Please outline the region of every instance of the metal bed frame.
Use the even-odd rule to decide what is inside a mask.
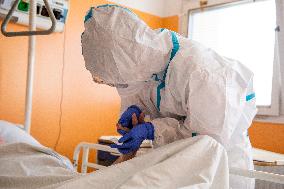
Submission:
[[[11,32],[7,32],[6,29],[7,25],[11,19],[12,15],[16,8],[20,0],[16,0],[13,4],[11,9],[6,16],[1,26],[1,33],[7,37],[26,36],[30,37],[29,38],[28,64],[27,77],[26,97],[25,110],[25,121],[24,128],[28,134],[30,131],[32,110],[32,101],[33,87],[34,75],[35,55],[35,51],[36,35],[48,35],[54,32],[56,25],[56,20],[47,0],[43,0],[51,19],[52,24],[49,30],[41,31],[36,31],[36,21],[35,23],[36,15],[36,0],[29,0],[30,4],[29,19],[29,31]],[[94,144],[90,143],[82,142],[75,148],[73,160],[75,169],[76,168],[77,170],[78,166],[79,153],[83,148],[82,163],[82,173],[86,173],[89,166],[96,169],[102,169],[105,167],[88,161],[89,151],[90,149],[106,151],[120,155],[118,151],[107,146],[99,144]],[[284,175],[282,175],[253,170],[244,170],[236,168],[230,168],[230,174],[231,174],[268,181],[276,183],[284,184]]]

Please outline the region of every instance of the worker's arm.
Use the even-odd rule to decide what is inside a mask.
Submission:
[[[168,79],[166,90],[164,98],[161,103],[161,110],[163,110],[163,104],[166,106],[168,101],[175,101],[180,102],[183,111],[186,115],[186,119],[179,121],[172,118],[161,118],[152,120],[155,130],[155,134],[154,145],[159,146],[173,142],[179,139],[194,136],[197,134],[204,135],[209,135],[225,146],[229,143],[233,133],[236,129],[240,130],[240,133],[245,133],[250,125],[256,112],[255,99],[249,99],[250,94],[254,94],[252,84],[252,75],[249,75],[244,79],[242,75],[235,71],[242,66],[236,62],[231,62],[234,64],[234,68],[227,68],[222,70],[225,72],[215,71],[215,70],[208,72],[205,67],[198,66],[198,64],[194,65],[194,61],[191,63],[193,68],[197,68],[189,76],[186,80],[180,76],[170,72],[168,73],[176,77],[173,81],[182,80],[182,86],[176,87],[176,82],[171,82],[172,77]],[[171,107],[164,107],[166,109]]]
[[[182,123],[177,120],[173,118],[158,118],[151,121],[152,125],[153,124],[155,132],[154,133],[154,138],[153,143],[154,147],[158,147],[181,139],[191,137],[191,133],[192,133],[189,128],[184,127],[183,123]]]
[[[237,125],[243,110],[245,102],[239,98],[246,93],[243,91],[238,91],[238,88],[230,90],[225,76],[219,75],[212,73],[208,77],[208,73],[204,70],[200,69],[200,71],[193,73],[184,83],[184,87],[181,89],[178,88],[174,91],[169,91],[175,87],[168,87],[166,93],[165,101],[170,99],[171,94],[182,97],[179,99],[183,105],[182,108],[186,115],[184,120],[178,120],[171,118],[154,119],[152,122],[155,128],[155,136],[154,145],[159,146],[173,142],[179,139],[191,137],[197,134],[211,136],[215,139],[225,145],[229,141],[231,136]],[[161,105],[161,109],[163,112],[163,108]],[[163,103],[167,105],[166,102]]]
[[[136,125],[139,123],[143,123],[145,115],[144,114],[139,107],[135,105],[131,105],[131,106],[126,109],[128,110],[125,110],[118,121],[117,126],[117,130],[121,135],[125,135],[128,132]]]
[[[120,118],[119,119],[117,125],[117,129],[120,134],[123,135],[125,134],[125,130],[130,130],[133,126],[132,121],[132,117],[135,113],[139,124],[144,122],[145,113],[147,115],[151,115],[151,117],[157,117],[159,113],[157,109],[151,100],[151,89],[154,87],[150,85],[155,85],[155,83],[151,82],[144,82],[139,84],[133,85],[129,85],[129,87],[125,88],[118,88],[117,90],[121,98]]]

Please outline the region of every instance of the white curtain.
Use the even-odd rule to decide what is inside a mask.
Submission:
[[[279,27],[280,31],[278,31],[278,35],[277,36],[278,40],[278,44],[280,65],[280,69],[281,87],[281,106],[280,104],[281,111],[281,115],[284,115],[284,1],[282,0],[274,0],[276,1],[277,17],[277,24]]]

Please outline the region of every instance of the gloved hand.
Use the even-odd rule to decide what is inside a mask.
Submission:
[[[134,127],[129,131],[131,132],[127,133],[117,141],[120,143],[124,143],[122,145],[114,144],[111,145],[112,148],[117,148],[119,152],[123,154],[127,154],[138,150],[143,141],[143,140],[147,139],[150,140],[154,140],[154,127],[151,122],[147,122],[145,123],[139,124]]]
[[[117,126],[117,130],[121,135],[125,135],[128,131],[132,129],[134,125],[144,122],[144,117],[145,117],[144,113],[142,113],[141,109],[137,106],[135,105],[133,105],[129,107],[128,108],[121,116],[118,122]]]

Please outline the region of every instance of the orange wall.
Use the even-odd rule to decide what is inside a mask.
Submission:
[[[178,32],[179,22],[179,17],[177,16],[173,16],[169,17],[163,18],[163,28],[166,28],[173,31]]]
[[[61,153],[71,158],[75,147],[80,141],[96,142],[99,136],[116,134],[115,127],[119,112],[120,103],[120,99],[115,89],[107,86],[95,84],[92,80],[90,73],[84,68],[84,62],[81,52],[81,46],[80,37],[83,30],[83,18],[90,6],[107,3],[103,0],[85,0],[83,1],[70,1],[70,11],[64,33],[56,33],[49,36],[41,36],[37,37],[37,44],[33,106],[31,134],[44,145],[53,148],[59,135],[60,109],[60,102],[62,91],[62,78],[63,80],[63,93],[61,125],[61,136],[56,150]],[[28,41],[26,37],[6,38],[0,33],[0,119],[16,123],[24,123],[24,105],[25,87],[27,63],[27,55]],[[161,28],[163,24],[163,19],[135,10],[134,11],[153,28]],[[26,30],[27,28],[23,26],[11,24],[7,30]]]
[[[275,152],[284,154],[284,125],[277,124],[267,123],[254,122],[252,126],[250,127],[249,131],[249,135],[253,146],[257,148],[263,149]]]

